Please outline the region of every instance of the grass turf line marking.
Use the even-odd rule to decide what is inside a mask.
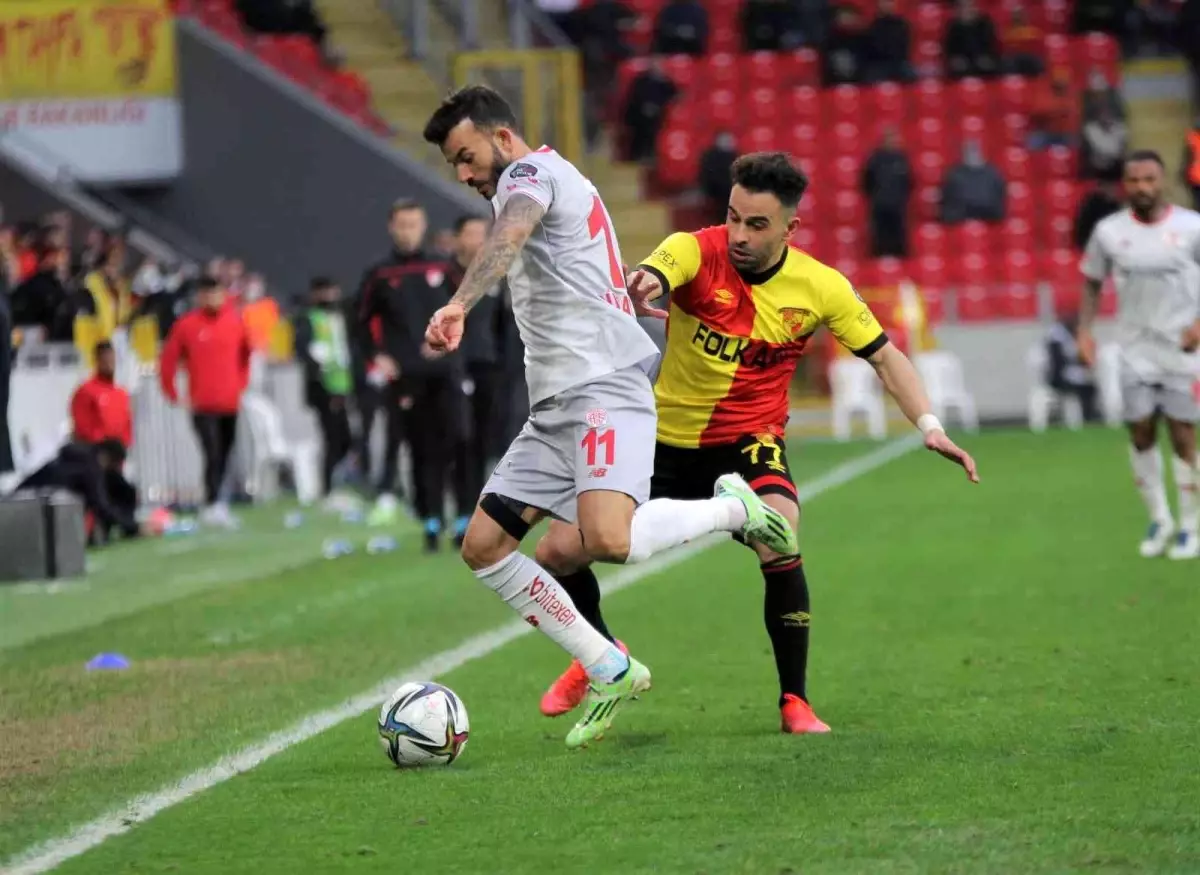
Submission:
[[[433,679],[493,653],[514,640],[534,632],[532,627],[519,619],[468,639],[417,664],[338,705],[310,715],[254,745],[247,747],[148,795],[142,795],[59,838],[35,846],[7,861],[1,875],[40,875],[151,818],[161,812],[257,766],[276,755],[323,732],[375,708],[401,684],[412,681]],[[855,480],[922,445],[918,434],[888,442],[872,451],[836,466],[825,474],[799,485],[798,494],[801,503]],[[657,573],[666,570],[727,539],[724,535],[710,535],[607,576],[601,583],[605,594],[619,591]]]

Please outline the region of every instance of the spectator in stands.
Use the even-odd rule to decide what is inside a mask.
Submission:
[[[857,84],[862,82],[867,61],[867,45],[860,15],[856,8],[845,6],[837,8],[832,28],[823,46],[823,82],[827,87],[842,84]]]
[[[308,307],[294,319],[295,350],[304,368],[306,403],[316,414],[323,442],[322,491],[327,496],[332,491],[334,471],[351,449],[352,438],[348,414],[348,399],[353,386],[351,368],[349,336],[342,309],[341,290],[333,280],[318,276],[311,281]]]
[[[658,54],[678,54],[700,56],[705,53],[708,40],[709,26],[707,9],[697,0],[669,0],[659,13],[656,19],[652,51]]]
[[[229,305],[223,287],[216,278],[206,276],[198,282],[197,306],[176,322],[167,338],[160,360],[160,379],[164,395],[171,404],[179,404],[176,376],[181,363],[188,376],[188,405],[204,458],[205,508],[201,516],[202,522],[223,527],[233,527],[237,524],[220,494],[236,435],[241,398],[248,384],[251,348],[244,325],[235,307]]]
[[[867,29],[865,37],[866,61],[865,79],[869,82],[910,82],[915,76],[910,60],[911,31],[907,20],[897,12],[895,0],[879,0],[877,15]]]
[[[14,470],[14,464],[8,420],[11,371],[13,353],[12,342],[14,325],[11,314],[9,296],[6,289],[0,289],[0,479]]]
[[[795,8],[785,0],[744,0],[741,11],[741,25],[745,50],[749,52],[762,51],[781,51],[794,49],[804,44],[805,38],[800,28]]]
[[[13,290],[21,281],[21,266],[13,229],[9,227],[0,227],[0,293],[7,299]]]
[[[1128,126],[1105,107],[1095,119],[1085,123],[1083,130],[1083,142],[1080,157],[1083,177],[1103,180],[1117,180],[1122,177],[1124,161],[1129,139]]]
[[[97,227],[89,230],[85,241],[85,245],[76,263],[72,269],[73,275],[84,277],[101,266],[105,255],[110,245],[109,235],[102,229]]]
[[[324,51],[325,45],[326,29],[315,9],[312,0],[236,0],[236,7],[244,23],[249,29],[262,34],[302,34],[308,36]]]
[[[35,223],[23,221],[17,223],[15,230],[16,246],[19,267],[18,282],[22,282],[38,271],[44,254],[40,241],[40,227]]]
[[[963,147],[962,162],[948,170],[943,182],[941,197],[941,221],[946,224],[956,224],[968,221],[1000,222],[1005,218],[1006,198],[1006,182],[998,169],[986,161],[980,143],[968,140]]]
[[[635,77],[631,83],[625,105],[624,116],[630,159],[634,161],[643,161],[651,158],[655,155],[658,136],[664,120],[666,109],[679,92],[677,86],[667,75],[658,59],[651,59],[648,69]]]
[[[451,258],[455,252],[455,241],[456,237],[454,229],[441,229],[433,234],[431,246],[433,252],[442,258]]]
[[[1088,73],[1087,86],[1082,95],[1082,114],[1084,123],[1100,117],[1102,113],[1106,112],[1121,120],[1127,119],[1127,110],[1119,91],[1108,80],[1102,70],[1094,68]]]
[[[913,177],[910,163],[902,147],[898,132],[890,127],[884,133],[880,144],[867,161],[863,171],[862,188],[870,206],[871,226],[871,248],[873,257],[888,257],[905,258],[908,253],[907,212],[913,186]]]
[[[988,78],[1000,73],[1000,48],[993,23],[989,17],[977,9],[974,0],[958,0],[956,14],[947,27],[944,39],[944,53],[947,75],[954,80],[970,77]]]
[[[225,261],[225,269],[221,278],[227,296],[239,302],[244,292],[247,279],[247,273],[244,260],[236,258],[232,258]]]
[[[729,198],[732,188],[731,167],[738,154],[734,136],[728,132],[719,132],[710,147],[701,155],[699,170],[699,185],[711,209],[712,223],[723,224],[726,220]]]
[[[100,338],[111,338],[117,328],[128,324],[135,306],[130,279],[124,273],[126,250],[124,240],[114,237],[105,253],[101,265],[87,274],[84,280],[84,286],[90,297],[91,312],[95,315]]]
[[[1028,76],[1039,76],[1044,68],[1042,56],[1045,35],[1042,30],[1030,21],[1025,5],[1019,3],[1009,6],[1009,22],[1003,36],[1005,70],[1015,75]]]
[[[78,387],[72,397],[70,407],[74,438],[79,442],[94,445],[106,440],[116,440],[127,449],[132,446],[133,438],[131,405],[128,393],[115,382],[116,354],[110,341],[102,340],[95,347],[95,370],[92,376]]]
[[[1081,34],[1095,31],[1107,33],[1119,38],[1124,36],[1136,0],[1075,0],[1072,21],[1072,33]]]
[[[1032,150],[1040,150],[1056,146],[1074,147],[1080,124],[1077,99],[1071,90],[1070,72],[1063,67],[1055,70],[1038,84],[1034,93],[1029,119],[1030,129],[1027,145]]]
[[[1078,317],[1075,313],[1064,316],[1051,327],[1046,339],[1046,345],[1048,362],[1046,380],[1050,387],[1061,394],[1076,396],[1079,400],[1085,422],[1098,420],[1097,389],[1092,371],[1085,365],[1080,357],[1076,340],[1078,329]]]
[[[104,544],[115,530],[120,530],[124,538],[134,538],[144,533],[135,518],[137,503],[136,491],[121,474],[126,458],[125,448],[119,440],[108,439],[94,445],[72,441],[63,446],[55,458],[23,480],[18,489],[63,489],[77,494],[95,521],[90,540],[93,545]]]
[[[269,352],[276,329],[282,318],[278,302],[267,293],[265,278],[261,274],[252,273],[247,276],[240,299],[241,313],[251,347],[255,354],[266,356]]]
[[[186,311],[190,288],[190,281],[194,275],[194,267],[181,267],[164,270],[154,258],[147,258],[131,282],[131,289],[140,302],[134,316],[149,315],[155,319],[159,339],[165,339],[176,320]]]
[[[1075,219],[1073,233],[1073,242],[1076,249],[1081,252],[1085,249],[1095,227],[1102,219],[1121,209],[1122,203],[1120,198],[1121,186],[1115,181],[1104,181],[1092,190],[1081,200]]]
[[[77,299],[68,284],[70,253],[64,249],[50,249],[41,252],[34,273],[13,291],[11,303],[14,324],[21,327],[36,326],[42,329],[46,341],[60,342],[71,341],[74,335],[74,320],[79,308]]]

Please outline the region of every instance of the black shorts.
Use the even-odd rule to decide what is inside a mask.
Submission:
[[[767,434],[747,436],[733,443],[694,448],[680,448],[657,443],[650,498],[665,498],[692,500],[712,497],[716,479],[723,474],[735,473],[741,475],[758,495],[776,494],[797,500],[797,491],[789,469],[783,440]]]

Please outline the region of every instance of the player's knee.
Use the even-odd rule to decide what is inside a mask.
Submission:
[[[583,546],[589,560],[612,563],[623,563],[628,559],[630,551],[630,529],[628,525],[621,525],[611,520],[604,523],[587,527],[582,530],[583,538]]]
[[[474,571],[490,567],[501,561],[515,549],[512,538],[489,517],[478,511],[472,518],[463,539],[460,554],[466,565]]]
[[[538,564],[553,574],[560,575],[573,573],[588,563],[588,558],[577,535],[571,542],[567,542],[564,538],[552,533],[547,533],[538,542],[535,552],[535,558]]]

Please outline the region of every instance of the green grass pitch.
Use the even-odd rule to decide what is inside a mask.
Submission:
[[[931,454],[913,451],[806,504],[801,537],[814,602],[810,693],[832,736],[790,737],[779,735],[774,671],[761,618],[761,581],[750,555],[733,544],[714,547],[614,594],[605,604],[611,625],[654,671],[655,689],[623,712],[608,740],[585,752],[565,750],[566,719],[541,718],[537,698],[565,661],[549,642],[532,633],[443,677],[469,708],[473,735],[462,759],[449,768],[400,773],[377,746],[373,712],[335,726],[63,863],[63,873],[322,873],[443,870],[468,873],[1200,873],[1200,564],[1139,560],[1135,548],[1144,524],[1119,431],[1037,435],[999,431],[966,440],[981,465],[980,487]],[[244,532],[129,545],[98,553],[86,584],[0,587],[0,862],[216,761],[467,638],[511,621],[509,612],[450,556],[421,558],[416,529],[405,529],[398,553],[322,560],[321,539],[342,533],[362,544],[371,533],[310,513],[301,528],[286,530],[279,507],[250,512]],[[792,442],[797,480],[811,480],[873,447]],[[124,672],[86,673],[83,664],[101,651],[121,651],[134,663]]]

